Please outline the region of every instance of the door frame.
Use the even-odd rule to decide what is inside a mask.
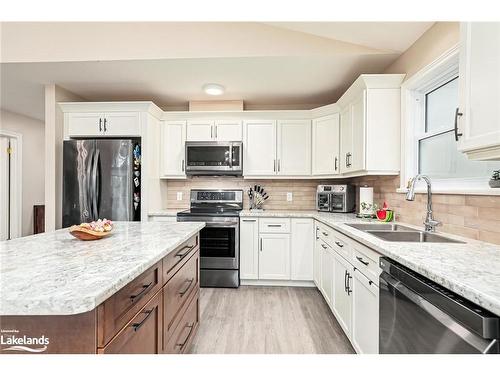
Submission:
[[[0,129],[0,135],[10,139],[12,152],[11,154],[10,173],[10,219],[10,238],[13,239],[22,236],[22,134],[8,130]]]

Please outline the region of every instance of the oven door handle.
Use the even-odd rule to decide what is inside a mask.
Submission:
[[[408,288],[400,281],[383,271],[380,276],[388,285],[389,287],[399,292],[420,308],[429,314],[435,319],[458,336],[467,343],[483,354],[487,354],[494,347],[498,340],[485,339],[460,324],[449,315],[432,304]]]
[[[229,228],[233,227],[235,228],[240,224],[236,221],[230,221],[226,222],[207,222],[205,223],[205,227],[220,227]]]

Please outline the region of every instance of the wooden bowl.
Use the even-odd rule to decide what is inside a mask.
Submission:
[[[103,238],[111,234],[112,231],[104,232],[99,232],[84,228],[77,225],[72,225],[69,230],[70,234],[77,238],[77,239],[85,241],[96,240]]]

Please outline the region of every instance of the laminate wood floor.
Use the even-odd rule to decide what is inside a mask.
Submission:
[[[202,288],[200,298],[201,322],[197,333],[193,340],[190,352],[198,354],[301,354],[328,353],[337,354],[354,353],[353,348],[318,290],[313,288],[243,286],[237,289]]]

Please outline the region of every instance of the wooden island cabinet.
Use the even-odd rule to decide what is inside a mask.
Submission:
[[[49,338],[49,343],[43,353],[128,354],[184,353],[188,348],[197,330],[199,322],[199,234],[196,234],[125,286],[119,290],[94,309],[85,313],[73,315],[13,316],[4,316],[0,317],[2,327],[15,327],[18,332],[29,332],[30,336]],[[3,351],[3,353],[26,353],[26,351]]]

